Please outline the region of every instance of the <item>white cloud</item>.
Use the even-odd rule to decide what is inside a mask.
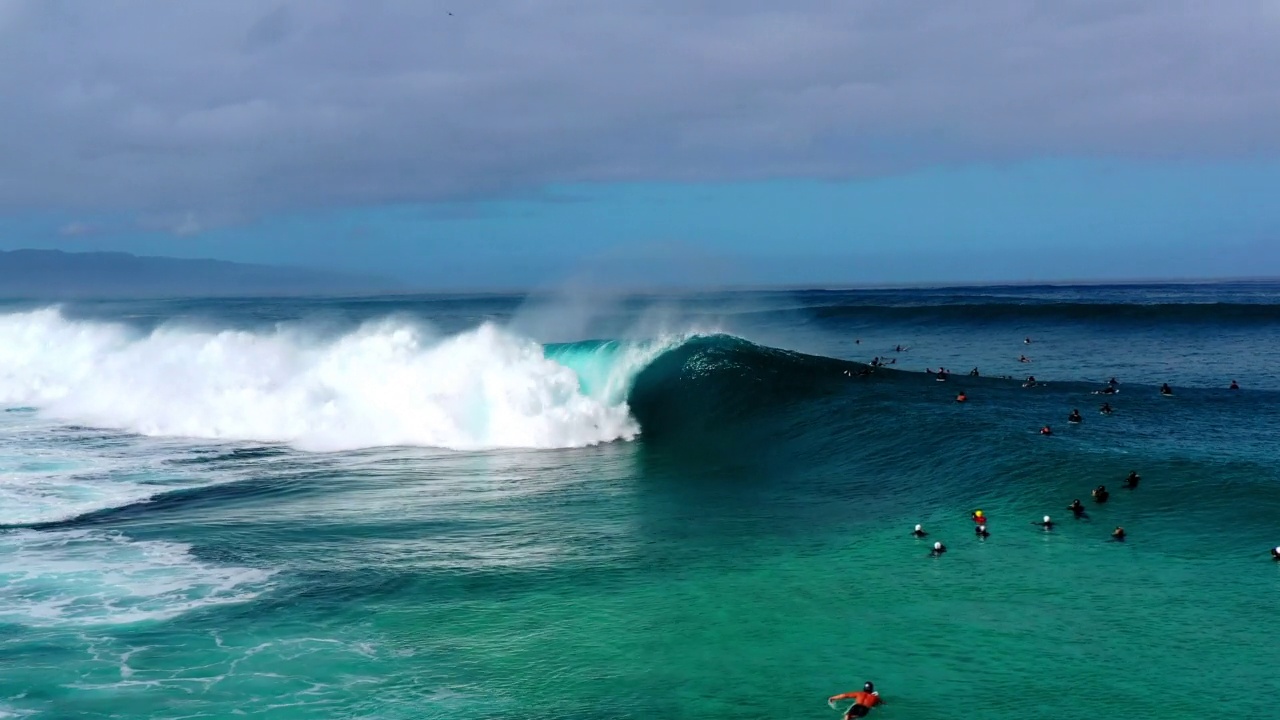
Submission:
[[[197,220],[193,214],[187,214],[183,219],[171,228],[172,233],[179,236],[190,236],[198,234],[205,229]]]
[[[97,232],[96,226],[84,222],[73,221],[62,226],[59,230],[59,234],[66,237],[75,237],[89,235]]]

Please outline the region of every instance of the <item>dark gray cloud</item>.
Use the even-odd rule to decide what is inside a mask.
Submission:
[[[592,0],[436,0],[132,2],[0,1],[0,210],[125,210],[190,232],[212,219],[327,205],[488,197],[534,192],[549,182],[859,177],[927,165],[1060,154],[1172,158],[1252,157],[1280,152],[1280,0],[1099,0],[989,0],[971,3],[901,0],[653,0],[629,3]]]

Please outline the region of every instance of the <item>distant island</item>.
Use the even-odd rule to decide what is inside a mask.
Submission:
[[[113,298],[126,297],[189,297],[270,295],[361,294],[403,290],[401,284],[388,279],[309,269],[239,263],[207,259],[184,259],[136,255],[120,252],[94,252],[72,253],[55,250],[0,251],[0,298],[11,299]]]

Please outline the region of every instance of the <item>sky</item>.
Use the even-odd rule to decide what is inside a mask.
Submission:
[[[591,0],[131,1],[0,0],[0,249],[108,250],[338,269],[386,275],[425,288],[523,287],[572,276],[633,283],[830,284],[1280,276],[1280,0],[981,0],[965,4],[901,0],[639,0],[620,4]]]

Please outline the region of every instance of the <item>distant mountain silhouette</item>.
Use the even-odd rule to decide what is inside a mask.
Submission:
[[[55,250],[0,251],[0,298],[36,298],[177,297],[328,294],[343,293],[358,294],[400,290],[400,283],[381,278],[297,268],[247,264],[205,259],[197,260],[132,255],[120,252],[69,253]]]

